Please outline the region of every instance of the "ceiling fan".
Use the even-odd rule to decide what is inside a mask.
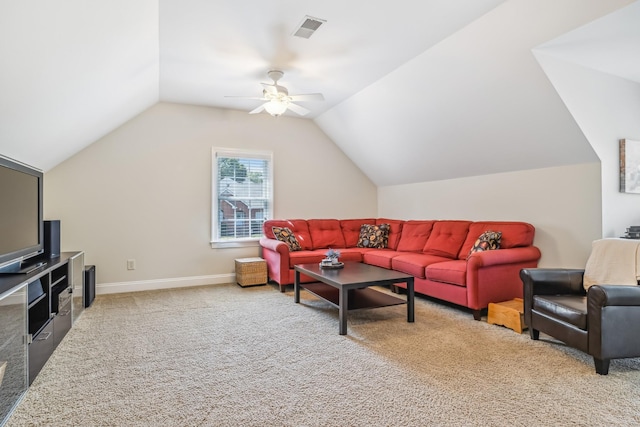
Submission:
[[[299,115],[303,116],[311,112],[307,109],[292,102],[295,101],[323,101],[324,97],[321,93],[317,93],[293,95],[289,95],[288,91],[285,87],[278,84],[278,81],[283,77],[284,73],[278,70],[271,70],[266,74],[273,80],[273,84],[265,83],[261,83],[263,87],[263,97],[229,96],[230,97],[249,99],[253,99],[265,101],[266,102],[248,113],[254,114],[266,111],[274,117],[280,116],[288,109]]]

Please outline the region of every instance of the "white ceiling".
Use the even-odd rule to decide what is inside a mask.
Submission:
[[[262,96],[261,82],[271,83],[266,74],[271,68],[286,72],[280,83],[292,94],[321,92],[325,98],[324,102],[303,103],[312,112],[305,117],[314,118],[379,79],[504,1],[500,0],[400,0],[392,2],[382,1],[350,0],[347,4],[342,0],[271,0],[218,1],[204,0],[160,0],[160,98],[165,101],[248,110],[258,107],[262,102],[225,98],[225,95]],[[327,21],[308,39],[292,36],[306,15]]]
[[[640,2],[635,2],[626,7],[611,13],[581,27],[560,36],[535,48],[549,55],[592,69],[621,77],[634,82],[640,83]]]
[[[319,125],[378,186],[407,184],[598,161],[598,157],[535,59],[532,49],[630,3],[624,0],[508,0],[497,7],[316,119]],[[576,42],[579,47],[594,41],[601,42],[597,33],[595,39]],[[598,48],[590,59],[598,63]],[[611,19],[607,25],[618,25],[617,19]],[[371,108],[371,105],[382,105],[389,108]],[[590,49],[582,47],[586,58]]]
[[[412,0],[383,1],[297,0],[112,0],[87,3],[75,0],[0,1],[0,153],[48,170],[161,100],[250,111],[261,102],[224,98],[228,95],[259,96],[269,68],[286,72],[280,83],[292,93],[323,92],[326,102],[304,103],[312,118],[377,185],[401,184],[597,160],[591,149],[533,57],[530,50],[629,4],[631,0]],[[606,63],[606,72],[625,71],[630,78],[640,75],[636,60],[639,44],[635,27],[640,17],[622,13],[586,36],[566,39],[567,51],[558,53],[586,66]],[[306,14],[327,21],[310,39],[295,38],[291,34]]]

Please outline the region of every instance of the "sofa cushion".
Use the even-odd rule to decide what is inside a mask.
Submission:
[[[320,263],[321,260],[325,258],[325,255],[327,251],[326,249],[319,249],[317,250],[305,250],[301,251],[291,252],[289,258],[289,268],[293,268],[297,264],[311,264]]]
[[[573,295],[534,295],[532,304],[532,308],[537,311],[548,314],[557,319],[562,320],[583,330],[587,330],[587,296],[581,297]]]
[[[292,268],[297,264],[309,264],[320,263],[320,261],[326,257],[327,249],[318,249],[314,250],[307,250],[291,252],[289,258],[289,267]],[[340,253],[339,261],[344,262],[362,262],[362,253],[356,250],[342,250],[341,248]]]
[[[471,221],[436,221],[434,225],[431,233],[424,247],[423,252],[427,254],[445,257],[453,259],[457,258],[462,245],[465,241]],[[474,241],[477,236],[476,234]]]
[[[500,248],[501,242],[501,232],[497,232],[488,230],[482,233],[475,242],[468,255],[467,258],[472,254],[476,252],[480,252],[490,250],[495,250]]]
[[[302,250],[300,245],[292,231],[287,227],[275,227],[275,226],[271,228],[276,239],[285,243],[286,243],[290,251],[298,251]]]
[[[382,218],[378,218],[375,223],[376,225],[385,224],[389,224],[390,228],[388,239],[387,249],[388,248],[396,251],[401,234],[403,226],[405,221],[399,220],[390,219]]]
[[[458,258],[465,259],[468,255],[475,241],[479,235],[488,230],[498,231],[502,233],[500,248],[505,249],[520,247],[532,246],[535,233],[535,228],[530,224],[525,222],[509,221],[483,221],[481,222],[473,222],[469,227],[469,231],[466,239],[459,253]]]
[[[423,221],[409,220],[404,223],[400,239],[397,248],[398,251],[418,252],[422,252],[423,249],[431,233],[435,221]]]
[[[404,253],[400,253],[400,254],[392,259],[391,265],[394,270],[413,275],[418,278],[425,279],[425,267],[432,264],[449,260],[443,257],[418,253]]]
[[[344,249],[339,249],[340,253],[339,259],[341,262],[350,261],[363,262],[363,252],[374,250],[373,249],[359,248],[342,248]]]
[[[371,218],[366,219],[346,219],[340,220],[340,224],[344,239],[345,239],[345,247],[349,248],[352,247],[356,247],[360,234],[360,229],[363,224],[375,224],[376,219]]]
[[[431,264],[425,269],[426,279],[437,282],[441,282],[461,286],[466,286],[466,278],[467,264],[466,260],[447,260],[449,261]]]
[[[373,224],[362,224],[359,237],[357,244],[357,247],[362,248],[371,248],[382,249],[387,247],[388,241],[389,228],[390,228],[389,224],[371,225]]]
[[[263,223],[263,232],[266,238],[276,239],[273,233],[272,227],[288,227],[293,233],[303,250],[311,250],[313,247],[308,227],[306,220],[298,219],[285,220],[271,219],[273,220],[268,220]]]
[[[345,242],[340,224],[340,222],[336,219],[309,219],[307,221],[314,249],[329,248],[345,248]]]
[[[373,249],[363,253],[363,261],[364,263],[384,268],[391,269],[392,267],[391,260],[395,257],[403,253],[395,251],[388,249]]]

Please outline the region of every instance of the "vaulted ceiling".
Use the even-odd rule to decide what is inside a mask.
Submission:
[[[48,170],[160,101],[192,104],[251,111],[261,102],[225,97],[229,95],[260,96],[268,69],[280,69],[285,73],[280,83],[292,93],[323,92],[326,101],[302,104],[312,112],[308,114],[377,185],[401,184],[592,161],[598,159],[533,56],[532,49],[558,39],[554,53],[579,64],[637,80],[639,3],[626,0],[399,0],[392,2],[357,0],[344,1],[278,0],[109,0],[88,3],[80,0],[0,2],[0,153]],[[292,36],[306,15],[326,21],[309,39]],[[595,20],[589,30],[579,30]],[[632,3],[627,9],[606,16]]]

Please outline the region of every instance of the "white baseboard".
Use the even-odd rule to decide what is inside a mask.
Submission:
[[[128,282],[110,283],[104,283],[96,284],[96,295],[153,290],[186,287],[233,283],[236,281],[235,274],[231,273],[230,274],[212,275],[165,279],[148,280]]]

